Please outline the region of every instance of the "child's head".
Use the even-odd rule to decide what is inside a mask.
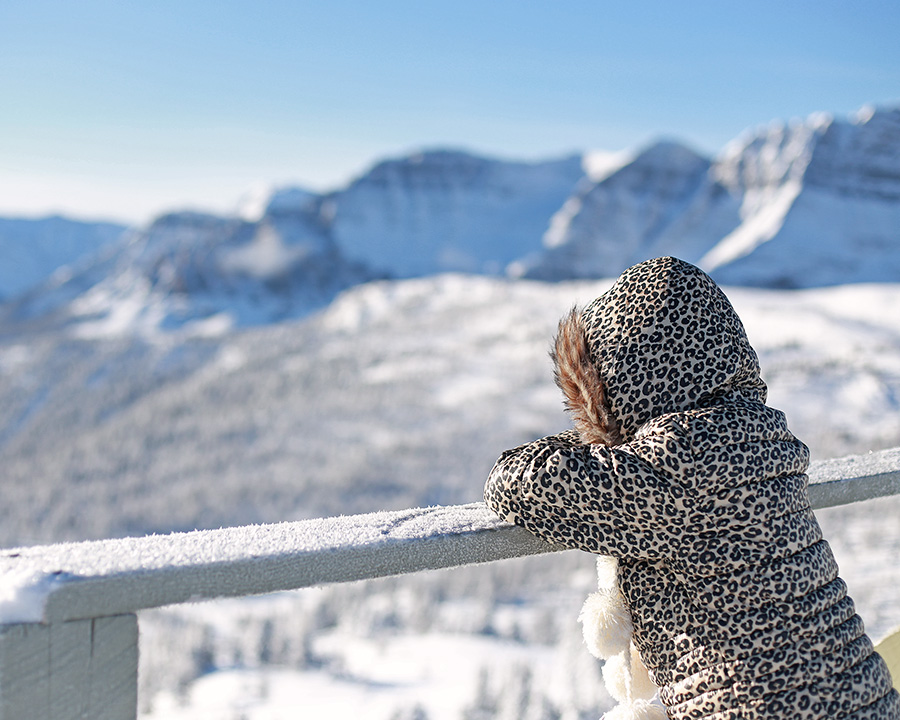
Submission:
[[[750,400],[766,401],[766,388],[761,378],[758,359],[748,341],[742,324],[725,295],[708,275],[692,265],[669,256],[643,262],[625,271],[611,288],[580,312],[574,310],[561,321],[554,352],[557,381],[584,441],[614,444],[628,441],[642,424],[657,416],[706,404],[715,398],[735,392]]]

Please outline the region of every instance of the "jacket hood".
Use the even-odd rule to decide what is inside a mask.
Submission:
[[[643,262],[625,271],[610,289],[579,312],[575,310],[561,321],[554,354],[557,382],[563,391],[578,430],[585,441],[615,444],[630,441],[640,426],[656,416],[708,405],[720,397],[737,394],[749,400],[766,402],[766,386],[762,380],[757,355],[749,343],[743,325],[723,292],[706,273],[686,262],[669,256]]]

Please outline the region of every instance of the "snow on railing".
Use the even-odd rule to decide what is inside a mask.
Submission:
[[[426,508],[186,533],[0,550],[0,720],[134,719],[136,715],[138,636],[136,610],[212,598],[242,596],[492,561],[558,550],[521,529],[501,522],[481,503],[459,506]],[[900,493],[900,448],[816,463],[810,469],[810,501],[815,510]]]

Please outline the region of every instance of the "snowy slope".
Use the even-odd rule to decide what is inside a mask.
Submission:
[[[448,271],[500,273],[513,260],[540,249],[541,237],[551,216],[574,190],[584,175],[581,156],[536,163],[500,161],[456,151],[432,151],[382,162],[331,198],[332,230],[336,242],[349,257],[401,278]]]
[[[329,307],[304,319],[205,337],[160,334],[87,340],[48,335],[0,344],[0,467],[0,545],[188,529],[477,500],[489,467],[503,449],[567,426],[546,353],[557,319],[574,302],[585,302],[607,287],[608,282],[542,283],[444,274],[428,278],[370,283],[343,292]],[[357,717],[362,707],[374,719],[458,717],[464,709],[488,717],[596,717],[611,704],[599,681],[599,667],[581,646],[575,617],[593,581],[592,560],[575,552],[280,596],[142,613],[142,707],[147,719],[238,716],[268,718],[301,713],[304,701],[322,703],[334,720]],[[760,355],[772,405],[786,411],[792,428],[820,458],[900,444],[900,285],[856,285],[803,291],[727,289]],[[900,500],[889,498],[819,513],[861,613],[876,637],[900,622],[894,591],[900,581]]]
[[[166,215],[83,266],[63,271],[0,309],[0,545],[148,533],[477,500],[487,471],[502,449],[567,426],[546,353],[557,319],[574,301],[585,302],[608,286],[608,281],[545,283],[458,275],[359,284],[374,272],[361,261],[403,276],[446,268],[558,278],[611,274],[644,256],[671,253],[695,260],[737,284],[793,286],[897,278],[898,111],[876,111],[843,123],[825,115],[749,133],[712,162],[675,143],[660,143],[639,152],[530,165],[489,161],[457,153],[429,153],[382,164],[345,190],[323,197],[295,188],[281,188],[236,219],[183,213]],[[574,617],[594,578],[589,557],[566,554],[256,600],[155,611],[142,616],[142,711],[146,718],[294,716],[319,703],[334,720],[360,716],[393,720],[451,717],[594,718],[611,705],[599,681],[599,667],[581,648]],[[807,290],[727,289],[761,357],[771,399],[818,458],[900,445],[900,284],[857,285]],[[894,589],[900,585],[900,499],[884,499],[818,513],[859,608],[875,638],[900,622]],[[539,259],[537,240],[542,221],[549,247]]]
[[[575,618],[585,595],[596,582],[590,557],[564,552],[551,559],[540,557],[312,590],[260,598],[185,606],[141,614],[141,706],[146,718],[176,720],[205,717],[286,718],[344,718],[458,720],[465,718],[514,720],[597,717],[613,704],[602,683],[599,663],[584,650]]]
[[[49,337],[0,345],[0,465],[5,469],[0,491],[0,542],[8,544],[218,526],[423,505],[467,502],[479,497],[481,482],[500,450],[567,425],[545,354],[557,320],[573,302],[590,300],[606,283],[548,284],[446,275],[422,279],[373,283],[354,288],[309,319],[192,339],[167,334],[94,341]],[[734,289],[732,294],[762,359],[774,406],[786,409],[797,431],[819,457],[900,444],[900,301],[896,286],[859,286],[796,293]]]
[[[117,240],[125,230],[125,226],[103,222],[84,222],[56,216],[36,219],[0,218],[0,301],[14,297],[48,278],[60,267],[76,263]]]

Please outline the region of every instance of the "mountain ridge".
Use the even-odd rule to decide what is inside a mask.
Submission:
[[[711,160],[704,176],[685,197],[682,210],[665,228],[641,227],[648,209],[633,206],[634,193],[621,199],[617,187],[636,164],[657,163],[658,173],[689,173],[691,160],[678,161],[671,149],[659,165],[662,146],[653,145],[638,153],[633,161],[585,188],[564,217],[557,217],[544,241],[548,251],[522,273],[526,276],[551,279],[597,276],[594,265],[602,265],[612,277],[637,261],[657,255],[675,254],[710,272],[716,280],[727,284],[775,287],[809,287],[855,282],[888,282],[900,280],[900,108],[864,108],[846,121],[819,112],[802,121],[780,122],[745,132]]]
[[[58,215],[51,215],[41,218],[28,218],[8,217],[0,218],[0,256],[4,260],[0,265],[0,302],[20,294],[50,275],[61,267],[79,263],[117,240],[126,231],[126,226],[112,222],[75,220]]]
[[[328,304],[340,291],[359,283],[384,277],[404,278],[459,272],[553,281],[613,277],[635,262],[658,255],[675,255],[700,266],[723,284],[791,288],[862,282],[900,282],[900,107],[865,108],[846,120],[824,113],[747,130],[711,159],[674,140],[663,140],[629,152],[584,154],[531,162],[496,159],[453,149],[434,149],[379,161],[344,188],[321,194],[290,185],[256,196],[232,216],[182,212],[163,214],[145,227],[128,230],[114,248],[49,277],[0,306],[0,327],[14,333],[30,322],[50,330],[68,328],[84,336],[165,329],[204,333],[297,317]]]

